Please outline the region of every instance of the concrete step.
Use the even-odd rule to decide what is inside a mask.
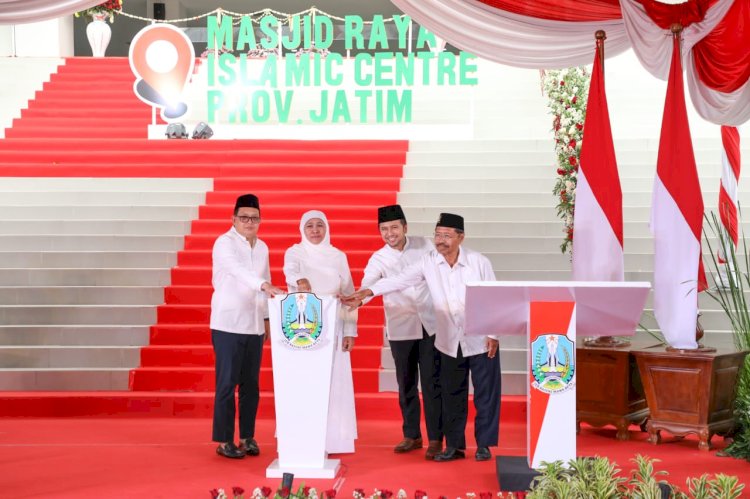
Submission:
[[[111,368],[134,368],[140,365],[140,347],[113,347],[91,346],[80,347],[62,346],[0,346],[0,366],[5,369],[10,368]]]
[[[0,325],[0,345],[26,345],[49,346],[53,345],[64,346],[142,346],[149,344],[149,326],[121,325],[116,326],[108,325],[57,325]]]
[[[160,268],[95,268],[73,269],[0,269],[0,286],[165,286],[170,284],[171,280],[170,269]]]
[[[128,390],[129,368],[88,369],[74,368],[69,369],[53,368],[44,369],[36,368],[6,368],[0,370],[0,391],[103,391]]]
[[[0,323],[8,325],[16,324],[21,325],[57,325],[61,324],[80,325],[84,324],[93,325],[124,325],[149,326],[156,322],[156,307],[148,305],[107,305],[6,305],[0,308]]]
[[[547,151],[555,143],[550,134],[550,139],[522,138],[510,140],[487,139],[469,140],[414,140],[410,141],[410,153],[430,153],[446,151],[471,153],[472,152],[541,151]],[[614,142],[617,153],[634,152],[648,151],[654,154],[658,154],[659,138],[621,138],[615,137]],[[695,151],[709,150],[713,151],[722,149],[720,136],[714,138],[707,138],[703,137],[693,138],[693,147]],[[742,149],[750,152],[750,147],[742,143]]]
[[[125,268],[131,267],[140,268],[171,268],[176,264],[177,260],[175,252],[155,252],[135,251],[125,252],[121,251],[115,252],[93,251],[63,252],[50,251],[38,252],[16,252],[2,251],[0,255],[0,260],[4,268],[100,268],[114,267]]]
[[[47,193],[58,192],[62,193],[71,192],[88,192],[92,193],[103,192],[131,193],[156,192],[178,192],[191,193],[213,189],[213,179],[165,178],[97,178],[75,177],[1,177],[0,182],[0,192],[26,192],[30,193],[43,192]]]
[[[515,165],[521,169],[527,165],[557,165],[554,143],[551,137],[548,151],[539,150],[473,151],[458,151],[437,149],[429,152],[417,152],[412,148],[409,152],[407,158],[408,165],[416,166],[509,165]],[[655,172],[658,152],[648,150],[629,150],[615,151],[619,170],[624,171],[632,165],[651,165],[651,169]],[[695,161],[699,171],[721,171],[721,161],[720,148],[695,149]],[[554,168],[550,168],[550,172],[554,173]]]
[[[187,205],[197,206],[205,203],[205,191],[171,192],[173,191],[125,192],[113,191],[109,192],[99,191],[83,191],[77,190],[54,192],[35,191],[23,192],[14,190],[3,193],[0,197],[0,206],[10,205],[15,206],[24,204],[55,207],[62,206],[108,205],[121,206],[143,205],[162,206]]]
[[[3,206],[2,220],[48,220],[52,218],[59,220],[184,220],[192,220],[198,217],[198,207],[190,205],[180,206],[115,206],[103,205],[63,206],[55,207],[52,213],[50,206],[33,206],[20,204],[16,206]]]
[[[86,251],[90,252],[99,251],[170,251],[175,252],[184,249],[184,235],[122,235],[118,234],[102,235],[88,235],[84,234],[64,235],[57,234],[53,237],[46,235],[36,234],[16,235],[0,234],[0,248],[4,251]]]
[[[111,235],[115,234],[122,235],[182,235],[190,233],[191,221],[157,220],[0,220],[0,234],[27,235],[43,234],[50,238],[50,235],[77,234],[97,235],[102,234]]]
[[[479,221],[465,220],[465,232],[467,241],[471,238],[478,237],[482,239],[497,237],[507,238],[524,237],[530,238],[541,237],[560,236],[563,230],[562,220],[540,221],[541,222],[525,220],[515,221]],[[631,239],[642,238],[651,238],[651,232],[647,221],[637,221],[633,222],[625,221],[623,227],[625,240],[628,250],[632,250],[629,245]],[[434,233],[435,221],[409,221],[409,232],[414,234],[429,236]],[[750,230],[750,221],[740,224],[746,230]]]
[[[5,305],[103,305],[110,304],[133,305],[157,305],[164,302],[164,288],[155,286],[148,287],[144,286],[120,287],[108,286],[54,286],[52,287],[0,287],[0,306]]]
[[[514,192],[509,190],[504,192],[456,193],[447,191],[442,193],[433,192],[429,193],[414,192],[398,193],[399,202],[406,206],[427,206],[442,205],[444,212],[449,208],[461,212],[457,208],[474,207],[501,206],[507,207],[544,206],[556,207],[557,201],[552,193],[536,192]],[[623,207],[644,207],[651,206],[652,192],[629,192],[623,193]],[[704,191],[704,206],[708,207],[715,206],[718,199],[718,191]],[[738,197],[741,204],[750,204],[750,192],[740,192]]]
[[[421,178],[412,176],[401,180],[401,192],[421,192],[428,193],[435,192],[439,193],[450,192],[460,193],[505,192],[511,191],[528,192],[552,192],[556,179],[548,173],[534,178],[524,171],[518,171],[513,178],[501,177],[497,178],[493,175],[484,175],[476,174],[476,178],[463,177],[455,178]],[[653,189],[654,180],[653,175],[633,178],[621,178],[621,187],[624,194],[633,191],[649,191]],[[701,181],[704,186],[720,186],[720,177],[717,171],[717,175],[702,177]],[[750,187],[750,181],[741,182],[740,189],[746,182]],[[464,168],[458,170],[463,172]]]

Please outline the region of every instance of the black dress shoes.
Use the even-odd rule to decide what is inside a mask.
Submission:
[[[479,447],[476,452],[475,455],[475,460],[478,461],[485,461],[490,460],[492,456],[489,449],[486,447]]]
[[[245,452],[236,446],[232,441],[228,443],[219,445],[216,450],[216,453],[221,456],[233,459],[240,459],[245,457]]]
[[[444,451],[434,456],[434,461],[442,462],[456,460],[465,458],[465,451],[451,447],[447,447]]]
[[[260,452],[258,445],[255,439],[249,438],[251,439],[240,440],[240,445],[239,449],[247,455],[252,456],[258,456]]]

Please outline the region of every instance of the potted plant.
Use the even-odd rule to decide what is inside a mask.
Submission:
[[[721,276],[716,279],[717,283],[716,287],[709,289],[707,293],[722,309],[729,320],[732,329],[735,348],[739,351],[750,351],[750,314],[746,294],[750,289],[750,255],[743,232],[741,240],[743,249],[740,254],[715,213],[711,213],[710,217],[706,216],[707,228],[703,230],[710,256],[707,260],[715,276]],[[750,357],[746,357],[738,378],[734,403],[735,425],[732,442],[725,448],[724,453],[734,457],[750,460]],[[720,245],[716,252],[711,244],[712,239]],[[720,251],[724,258],[719,258]]]

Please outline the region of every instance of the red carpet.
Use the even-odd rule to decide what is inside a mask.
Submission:
[[[274,424],[269,420],[260,420],[257,434],[262,456],[233,461],[217,456],[210,441],[210,420],[204,419],[29,419],[25,420],[0,420],[0,490],[3,497],[44,497],[67,498],[93,497],[152,498],[209,498],[208,490],[220,487],[230,491],[233,486],[242,486],[249,495],[254,487],[266,485],[275,489],[280,481],[265,478],[265,469],[275,456]],[[397,491],[402,487],[411,498],[417,488],[424,490],[433,498],[443,495],[453,498],[472,492],[498,491],[494,461],[478,463],[472,459],[474,448],[469,448],[469,460],[446,463],[426,462],[420,452],[396,456],[391,449],[400,437],[399,424],[394,421],[360,421],[356,454],[340,456],[344,468],[336,480],[304,480],[320,491],[336,487],[340,498],[350,498],[354,488],[362,488],[370,495],[375,488]],[[715,456],[715,452],[699,452],[696,439],[673,440],[668,438],[658,447],[645,442],[645,434],[633,431],[633,441],[617,442],[613,430],[596,430],[585,427],[578,439],[578,455],[606,455],[627,472],[633,468],[628,460],[638,453],[661,459],[655,469],[668,471],[670,482],[684,487],[686,477],[719,472],[737,476],[746,484],[750,482],[750,465],[746,462]],[[523,424],[501,424],[501,447],[492,454],[525,455],[525,428]],[[470,424],[467,433],[469,445],[473,445],[472,428]],[[714,443],[720,446],[721,440],[714,437]],[[304,481],[296,478],[295,486]]]
[[[213,388],[213,359],[208,328],[211,291],[211,248],[217,236],[230,228],[232,206],[237,196],[251,191],[260,197],[264,220],[259,235],[271,248],[272,280],[283,287],[283,251],[300,239],[298,223],[302,212],[314,208],[325,210],[331,223],[332,243],[348,254],[355,282],[359,284],[368,256],[382,244],[376,230],[376,207],[395,202],[408,145],[406,141],[355,141],[145,140],[151,110],[132,94],[133,76],[125,58],[68,58],[0,142],[0,176],[167,177],[215,178],[215,185],[185,241],[185,249],[178,254],[178,265],[172,269],[172,284],[165,289],[165,302],[158,310],[158,319],[151,331],[151,345],[143,349],[142,365],[130,373],[130,394],[77,392],[66,395],[77,400],[73,409],[64,395],[40,393],[13,393],[0,397],[0,416],[107,415],[125,413],[206,417],[210,414],[210,392]],[[359,337],[353,356],[354,380],[361,412],[378,414],[385,396],[378,395],[383,312],[376,304],[360,312]],[[263,392],[273,391],[269,351],[265,352],[261,381]],[[263,403],[261,416],[272,416],[272,403]]]

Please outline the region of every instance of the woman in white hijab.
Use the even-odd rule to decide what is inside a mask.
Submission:
[[[312,292],[318,295],[348,295],[354,292],[354,286],[346,255],[331,245],[327,219],[324,212],[313,210],[303,214],[300,224],[301,242],[290,247],[285,254],[283,268],[289,292]],[[332,383],[330,395],[326,449],[327,453],[354,453],[354,441],[357,437],[356,419],[350,354],[356,335],[357,312],[341,306],[336,327],[337,346],[333,364]]]

